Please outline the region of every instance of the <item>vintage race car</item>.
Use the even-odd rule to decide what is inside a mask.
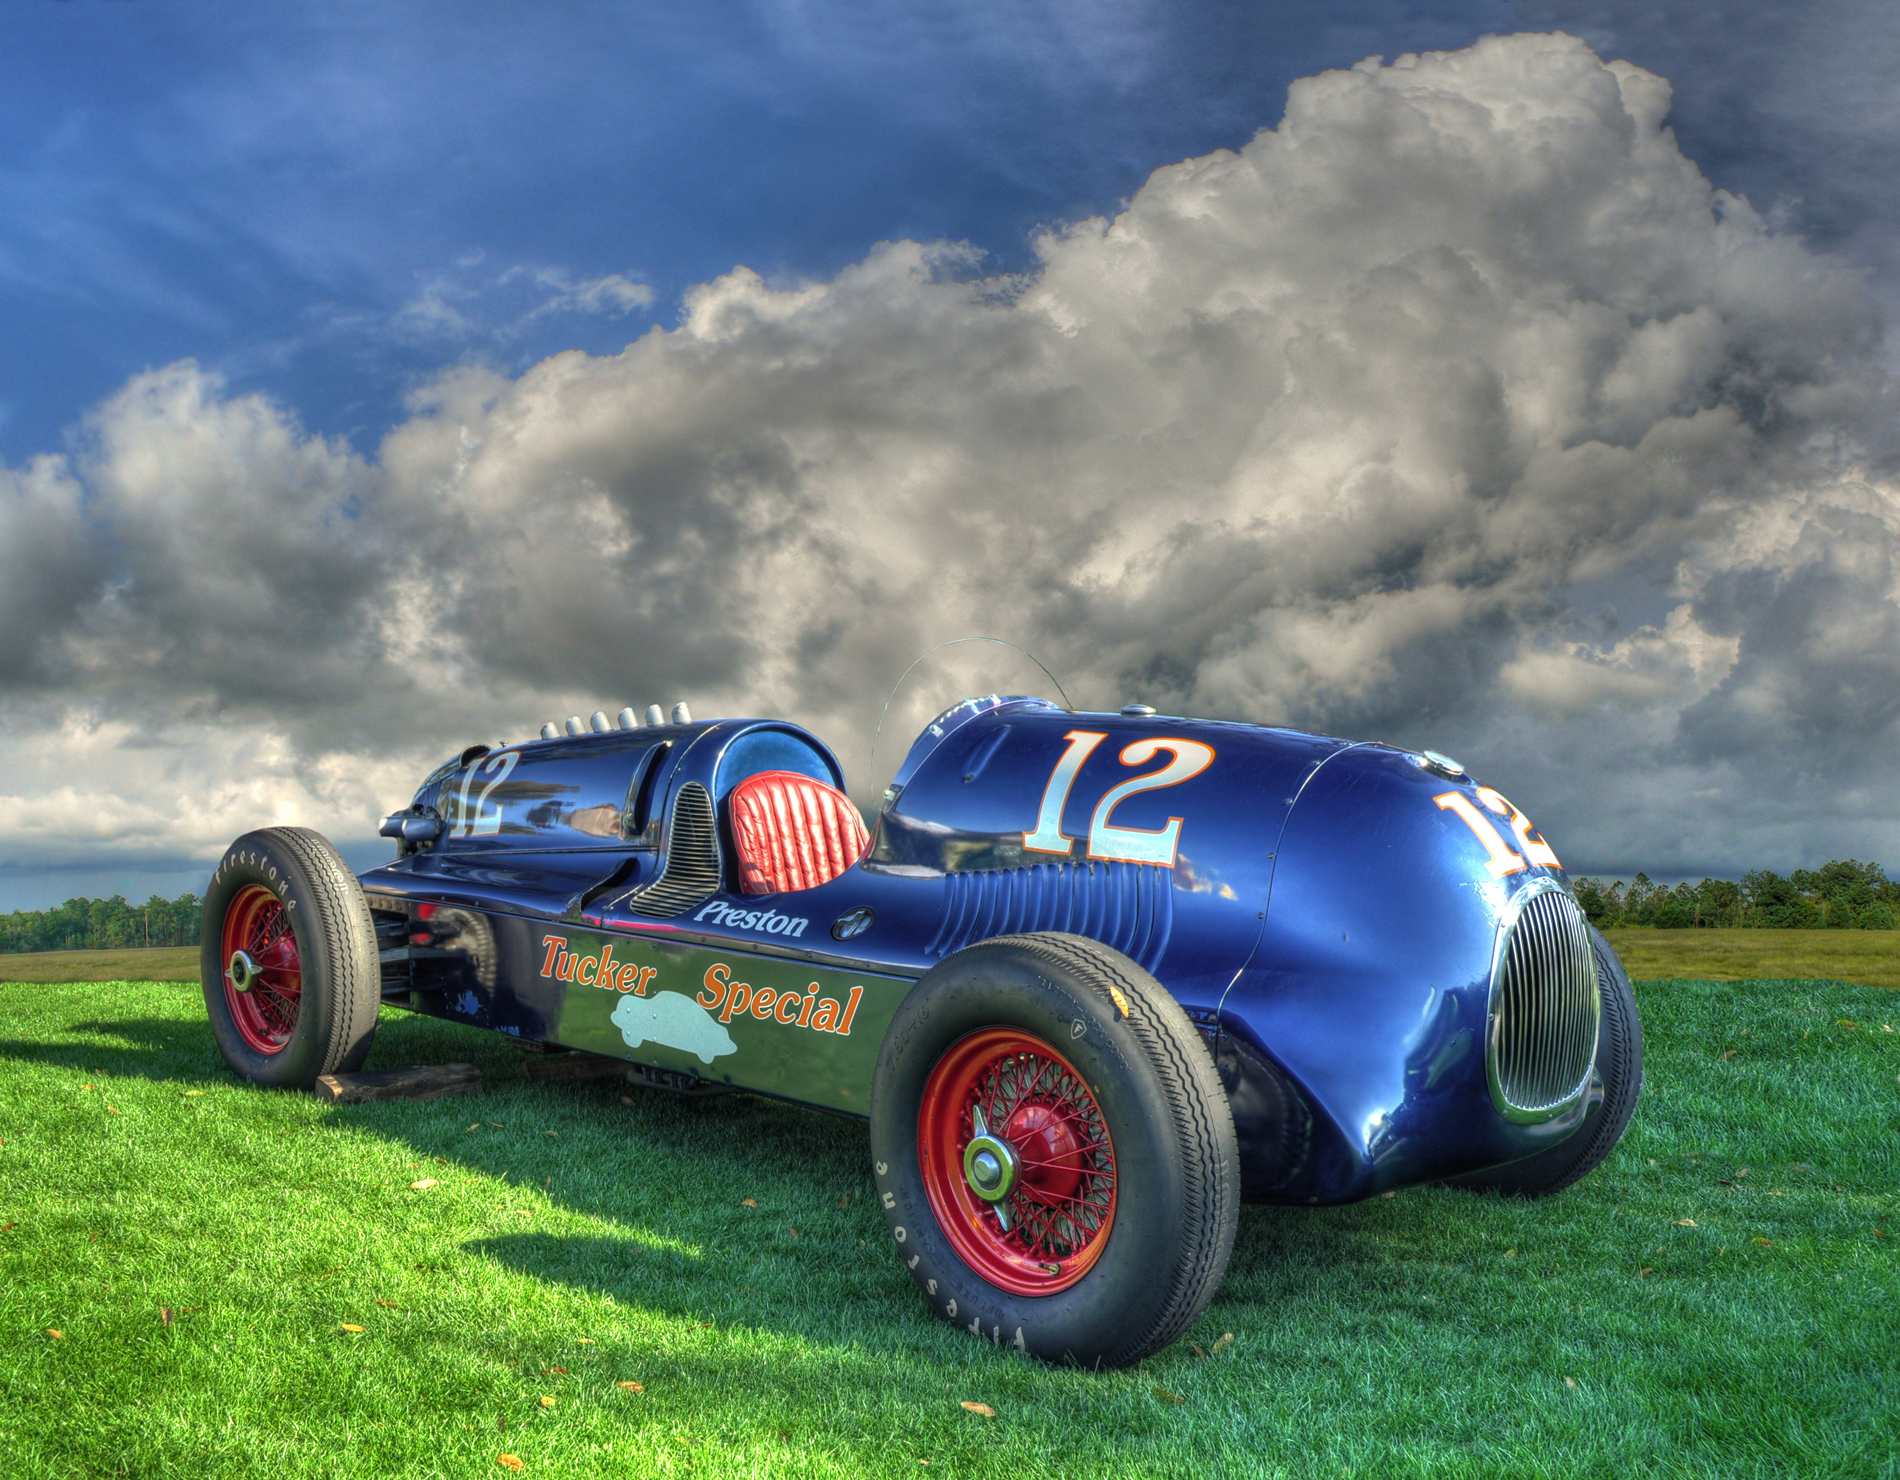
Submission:
[[[1241,1200],[1332,1205],[1436,1180],[1531,1197],[1563,1189],[1599,1163],[1623,1134],[1641,1088],[1641,1029],[1623,968],[1568,894],[1557,856],[1521,811],[1443,756],[1274,728],[1158,715],[1145,706],[1084,714],[1034,698],[989,696],[957,703],[917,738],[867,830],[832,751],[799,726],[766,719],[594,718],[523,744],[471,747],[427,776],[410,805],[383,824],[400,856],[355,878],[319,834],[273,827],[237,839],[207,887],[202,962],[206,1002],[220,1047],[236,1072],[258,1084],[308,1088],[320,1074],[361,1066],[382,1003],[624,1062],[629,1078],[686,1094],[746,1090],[868,1120],[876,1188],[897,1256],[939,1315],[983,1339],[1057,1361],[1130,1364],[1170,1343],[1202,1312],[1225,1272]]]

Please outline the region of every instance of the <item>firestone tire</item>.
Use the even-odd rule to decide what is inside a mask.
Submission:
[[[1630,981],[1606,939],[1592,926],[1591,933],[1598,971],[1602,1013],[1595,1072],[1602,1085],[1602,1098],[1588,1109],[1583,1126],[1561,1143],[1524,1160],[1453,1179],[1450,1186],[1525,1198],[1548,1197],[1573,1185],[1599,1166],[1621,1140],[1638,1102],[1643,1084],[1643,1035]]]
[[[359,885],[331,843],[310,829],[286,827],[252,831],[231,844],[206,890],[201,938],[201,980],[214,1037],[229,1066],[243,1079],[263,1086],[309,1090],[321,1074],[359,1069],[370,1051],[380,1000],[380,962],[374,924]]]
[[[1183,1010],[1155,979],[1120,953],[1079,935],[1040,934],[994,938],[958,952],[928,972],[904,999],[883,1040],[876,1067],[871,1110],[871,1143],[879,1198],[900,1257],[938,1315],[984,1340],[1052,1361],[1095,1367],[1128,1366],[1169,1345],[1204,1311],[1225,1272],[1237,1225],[1241,1170],[1232,1116],[1212,1059]],[[999,1204],[976,1190],[985,1171],[970,1158],[984,1145],[974,1117],[986,1106],[985,1129],[1018,1180]]]

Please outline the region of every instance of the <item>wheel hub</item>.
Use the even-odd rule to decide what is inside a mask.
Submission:
[[[976,1196],[991,1204],[1001,1203],[1015,1189],[1019,1174],[1019,1158],[1016,1150],[1009,1142],[990,1133],[981,1108],[972,1107],[973,1136],[964,1150],[963,1165],[966,1181]]]
[[[234,951],[225,974],[234,990],[241,993],[249,991],[259,973],[259,967],[244,950]]]
[[[1046,1041],[1019,1028],[980,1029],[949,1047],[930,1074],[919,1106],[918,1135],[924,1185],[934,1213],[959,1257],[987,1282],[1012,1293],[1031,1296],[1054,1295],[1083,1279],[1104,1250],[1115,1215],[1117,1177],[1113,1148],[1096,1094],[1071,1063]]]
[[[249,1050],[267,1056],[282,1052],[290,1043],[299,1018],[302,992],[302,965],[296,937],[281,901],[268,888],[252,883],[241,888],[227,906],[222,925],[221,951],[227,963],[223,976],[223,990],[233,1026]]]

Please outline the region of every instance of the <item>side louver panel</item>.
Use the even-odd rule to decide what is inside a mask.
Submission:
[[[1587,1086],[1595,1058],[1600,1010],[1596,964],[1588,928],[1579,908],[1567,894],[1554,890],[1534,895],[1521,910],[1507,938],[1493,992],[1488,1066],[1495,1101],[1514,1120],[1544,1119],[1568,1107]]]
[[[618,906],[632,913],[652,918],[674,918],[711,897],[720,887],[721,871],[715,810],[708,790],[696,781],[683,785],[674,812],[665,865],[659,877],[616,902]]]
[[[998,935],[1046,931],[1068,932],[1090,937],[1121,951],[1149,971],[1155,970],[1167,948],[1172,925],[1173,872],[1164,868],[1115,862],[1043,865],[1013,870],[961,872],[946,875],[944,921],[927,951],[941,957],[975,942]]]

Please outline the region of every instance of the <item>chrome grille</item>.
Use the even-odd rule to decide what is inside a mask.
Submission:
[[[1494,980],[1488,1038],[1487,1070],[1495,1103],[1511,1119],[1522,1121],[1545,1119],[1570,1105],[1588,1084],[1596,1050],[1600,1006],[1595,958],[1587,925],[1579,908],[1567,894],[1553,888],[1532,895],[1522,906],[1505,939]]]

